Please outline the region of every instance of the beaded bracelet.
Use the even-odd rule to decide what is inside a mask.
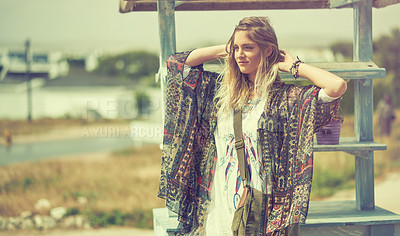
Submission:
[[[298,56],[297,59],[290,68],[289,71],[293,76],[296,80],[299,76],[298,75],[298,69],[300,64],[303,63],[299,58]]]

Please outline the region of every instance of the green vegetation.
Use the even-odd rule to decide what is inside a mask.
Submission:
[[[393,101],[396,107],[400,107],[400,97],[396,95],[400,94],[400,29],[398,28],[393,29],[389,35],[384,35],[374,41],[373,48],[373,53],[374,61],[377,65],[386,69],[387,78],[380,80],[374,80],[374,108],[386,92],[392,95]],[[352,61],[353,53],[353,47],[352,42],[338,42],[331,45],[330,47],[334,54],[338,54],[339,53],[343,55],[345,61]],[[348,89],[343,98],[342,104],[342,108],[346,114],[353,114],[354,88],[353,82],[348,83]]]
[[[159,59],[157,55],[149,52],[143,51],[136,51],[134,52],[129,52],[121,54],[108,56],[100,59],[99,64],[95,72],[96,73],[113,77],[119,77],[138,81],[145,85],[154,86],[158,86],[155,82],[155,75],[159,68]]]
[[[314,169],[312,187],[312,198],[319,199],[332,196],[336,192],[340,190],[349,189],[354,188],[355,169],[353,164],[348,162],[355,158],[345,157],[341,155],[333,159],[337,161],[343,158],[347,158],[346,164],[342,164],[340,169],[333,168],[327,168],[326,164],[323,166],[319,166],[317,165]],[[319,158],[324,158],[320,155],[316,155],[315,162],[320,162]],[[325,162],[332,162],[330,160],[325,160]]]
[[[96,228],[101,227],[106,227],[111,225],[115,225],[120,226],[127,225],[139,228],[152,228],[152,223],[153,219],[152,216],[152,212],[150,209],[146,210],[139,210],[128,213],[125,213],[117,209],[110,212],[91,212],[87,215],[91,226]]]
[[[137,91],[135,94],[135,100],[137,101],[137,105],[139,117],[147,116],[149,112],[149,110],[148,112],[149,106],[150,98],[145,91]]]

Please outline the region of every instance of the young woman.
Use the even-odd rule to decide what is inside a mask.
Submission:
[[[159,196],[166,199],[167,207],[178,214],[179,225],[178,234],[205,235],[231,235],[232,220],[243,190],[238,164],[233,126],[233,117],[236,111],[242,110],[243,137],[251,187],[263,192],[266,196],[263,200],[261,220],[254,235],[288,235],[292,232],[299,232],[299,224],[304,223],[307,215],[312,175],[312,162],[313,134],[329,122],[339,106],[340,99],[347,87],[344,80],[331,73],[296,60],[287,53],[279,49],[276,35],[267,18],[263,17],[248,17],[240,21],[226,45],[195,49],[190,52],[176,53],[167,60],[168,72],[166,87],[167,97],[166,102],[162,168],[160,181]],[[278,71],[289,72],[296,77],[300,76],[311,81],[314,85],[305,87],[286,84],[280,81]],[[203,70],[202,64],[207,61],[226,58],[224,73],[219,74]]]

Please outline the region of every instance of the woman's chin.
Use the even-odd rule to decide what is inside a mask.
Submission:
[[[244,74],[248,74],[248,70],[247,70],[244,68],[239,68],[241,73]]]

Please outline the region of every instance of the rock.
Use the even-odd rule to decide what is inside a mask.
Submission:
[[[35,215],[33,219],[34,223],[36,227],[36,228],[41,229],[43,226],[43,221],[41,216],[37,215]]]
[[[85,221],[83,216],[79,215],[78,215],[76,216],[75,217],[75,221],[76,227],[81,228],[82,228],[84,224],[84,220]]]
[[[20,216],[24,219],[32,217],[32,213],[29,211],[25,211],[21,213]]]
[[[82,205],[87,203],[87,198],[85,196],[81,196],[77,198],[78,203],[81,204],[82,204]]]
[[[29,230],[34,228],[34,224],[31,218],[26,218],[22,220],[22,222],[21,229],[25,230]]]
[[[62,227],[65,228],[71,228],[75,227],[76,223],[75,223],[76,221],[74,216],[69,216],[65,218],[64,218],[61,224]]]
[[[7,218],[0,217],[0,231],[7,230],[8,220]]]
[[[45,209],[49,209],[51,206],[51,202],[50,204],[49,200],[45,199],[41,199],[37,201],[34,207],[36,208],[34,209],[40,210]]]
[[[89,221],[86,219],[85,219],[83,223],[83,229],[89,230],[87,229],[92,229],[92,226],[91,226]]]
[[[7,229],[10,230],[15,230],[21,228],[22,222],[23,221],[19,218],[11,217],[8,218],[8,222]]]
[[[43,228],[44,230],[51,229],[57,226],[55,225],[57,224],[55,219],[49,216],[42,216],[42,222]]]
[[[6,226],[7,230],[12,231],[16,230],[16,229],[15,225],[10,222],[8,222],[7,227]]]
[[[67,210],[65,207],[57,207],[55,208],[54,208],[50,210],[50,214],[54,219],[59,220],[66,214]]]

